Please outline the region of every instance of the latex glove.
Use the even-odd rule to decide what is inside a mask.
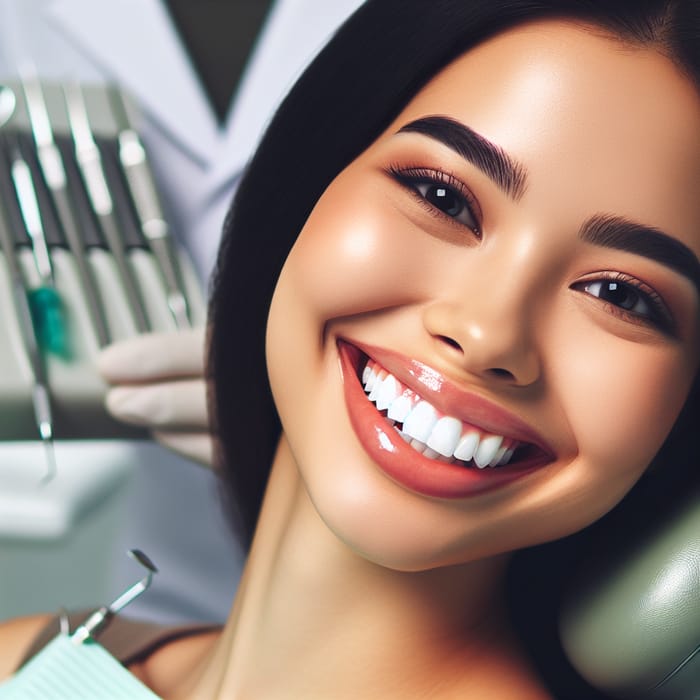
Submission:
[[[108,412],[118,420],[150,429],[155,439],[160,443],[176,452],[210,467],[213,457],[213,444],[209,429],[204,372],[205,333],[203,327],[173,332],[144,334],[110,345],[99,354],[97,365],[102,377],[113,387],[108,391],[105,402]]]

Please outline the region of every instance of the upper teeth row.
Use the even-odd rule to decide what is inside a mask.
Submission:
[[[402,437],[421,453],[431,458],[455,459],[467,462],[473,460],[477,467],[500,466],[508,463],[517,445],[514,441],[500,435],[485,433],[470,425],[463,423],[460,419],[442,414],[429,403],[401,383],[373,360],[369,360],[362,374],[362,382],[369,399],[375,403],[378,410],[387,410],[387,417],[393,421],[403,423]]]

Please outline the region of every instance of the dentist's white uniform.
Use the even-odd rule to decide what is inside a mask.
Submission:
[[[278,0],[274,3],[241,81],[225,125],[221,128],[162,0],[0,0],[0,80],[16,75],[18,63],[30,57],[42,79],[73,77],[87,81],[116,81],[135,97],[144,115],[140,128],[176,234],[189,252],[202,279],[207,280],[215,257],[223,218],[238,179],[274,109],[301,71],[345,18],[360,5],[362,0]],[[221,515],[215,481],[210,474],[155,445],[128,445],[128,457],[139,465],[121,539],[125,548],[137,546],[154,558],[161,571],[151,591],[132,607],[132,611],[165,621],[188,619],[221,619],[226,613],[234,592],[232,584],[240,573],[242,558]],[[99,453],[101,459],[125,459],[125,444],[106,443]],[[133,568],[114,584],[134,582]],[[11,447],[0,445],[0,460],[10,458]],[[76,443],[72,460],[88,459]]]

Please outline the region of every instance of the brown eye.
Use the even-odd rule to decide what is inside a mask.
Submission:
[[[478,206],[465,186],[455,177],[442,172],[423,168],[415,168],[403,169],[391,168],[387,172],[403,186],[410,191],[429,209],[447,217],[457,223],[468,228],[476,234],[480,236],[480,228],[479,219],[474,213]]]
[[[472,214],[467,201],[462,195],[450,187],[442,183],[424,180],[413,182],[412,186],[429,204],[453,219],[466,226],[474,231],[478,230],[478,223]]]
[[[635,289],[630,285],[619,281],[611,280],[606,280],[589,283],[586,287],[587,292],[617,306],[626,310],[631,311],[640,315],[649,315],[650,308],[643,294]]]
[[[587,292],[621,308],[641,315],[648,314],[650,310],[647,303],[642,294],[628,284],[611,280],[606,280],[598,282],[593,282],[587,286]]]
[[[623,278],[619,272],[614,276],[581,281],[572,285],[572,289],[583,292],[600,300],[607,305],[610,311],[632,322],[643,323],[654,327],[666,334],[673,335],[675,324],[666,304],[656,292],[645,284],[633,278]]]
[[[441,184],[426,183],[414,185],[416,188],[428,202],[453,218],[458,218],[463,211],[468,210],[465,202],[458,194]]]

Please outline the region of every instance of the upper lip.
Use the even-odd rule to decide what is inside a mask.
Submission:
[[[444,414],[452,416],[486,432],[511,438],[520,442],[533,444],[552,458],[555,452],[533,427],[516,415],[484,397],[462,388],[435,369],[418,360],[407,357],[396,351],[365,344],[360,342],[340,339],[341,341],[353,345]]]

